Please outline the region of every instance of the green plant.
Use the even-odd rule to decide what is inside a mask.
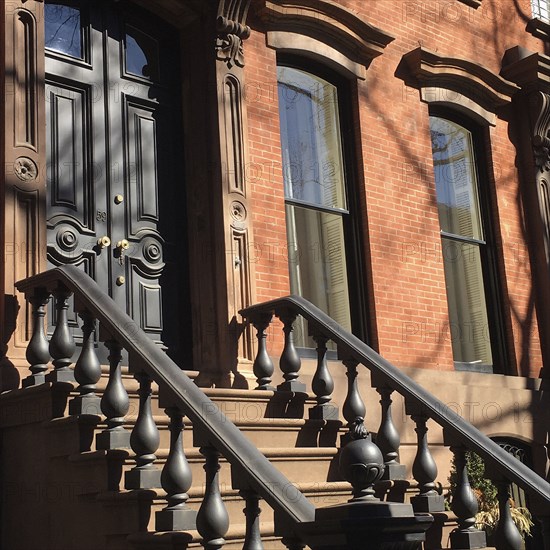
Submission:
[[[496,486],[488,479],[484,477],[484,464],[482,459],[474,452],[468,451],[466,454],[466,464],[469,481],[478,501],[479,510],[476,516],[476,527],[485,530],[489,538],[494,531],[499,519],[499,511]],[[533,524],[530,511],[523,507],[518,507],[511,499],[510,508],[512,518],[522,537],[524,538],[531,535],[531,528]],[[456,490],[458,479],[455,462],[453,457],[449,479],[450,489],[446,496],[447,508],[450,509],[450,504],[452,500],[452,496]]]

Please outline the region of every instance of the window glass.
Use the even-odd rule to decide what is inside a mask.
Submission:
[[[158,80],[159,76],[159,66],[158,43],[155,39],[131,26],[127,24],[126,28],[125,49],[125,60],[126,72],[137,76],[149,78],[153,80]]]
[[[548,0],[531,0],[532,14],[534,18],[538,18],[545,21],[550,21],[550,8]]]
[[[439,217],[442,231],[479,240],[483,240],[477,185],[477,181],[471,134],[468,130],[450,121],[435,117],[430,117],[433,156]]]
[[[452,344],[454,361],[464,366],[481,367],[493,364],[490,335],[483,276],[480,245],[443,238],[442,245],[449,312],[449,334]]]
[[[337,89],[334,85],[321,78],[293,68],[279,67],[279,100],[283,165],[286,197],[324,207],[346,209],[347,205],[344,190],[344,170],[339,121]]]
[[[287,234],[290,278],[292,292],[302,296],[316,305],[346,329],[351,331],[351,323],[348,296],[348,279],[345,258],[345,242],[341,215],[287,204],[286,214],[287,218]]]
[[[492,368],[493,361],[484,269],[488,269],[487,248],[483,228],[479,197],[478,169],[475,159],[472,135],[470,131],[459,124],[443,118],[431,116],[430,125],[437,201],[442,238],[442,248],[449,314],[449,335],[451,339],[454,359],[456,367],[483,371]]]
[[[82,58],[81,12],[79,8],[73,7],[58,3],[45,3],[45,44],[46,48],[77,58]]]
[[[290,285],[292,293],[302,296],[324,311],[347,330],[351,330],[351,323],[345,233],[346,224],[350,224],[346,195],[344,163],[341,135],[337,86],[315,75],[291,67],[278,67],[279,105],[283,170],[286,204],[286,216]],[[295,324],[296,344],[302,347],[315,347],[315,343],[308,336],[306,323],[299,319]]]

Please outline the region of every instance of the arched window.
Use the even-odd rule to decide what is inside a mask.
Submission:
[[[496,270],[493,231],[490,222],[487,165],[479,130],[467,122],[446,114],[434,113],[430,118],[430,127],[437,200],[442,242],[442,248],[449,313],[449,333],[452,341],[453,357],[456,369],[486,372],[505,372],[504,361],[503,331],[499,305],[500,294]]]
[[[285,63],[278,66],[278,89],[283,170],[285,191],[287,235],[291,292],[304,297],[319,307],[345,328],[363,336],[359,312],[353,312],[350,297],[355,295],[354,275],[360,267],[360,261],[354,245],[356,232],[352,213],[354,204],[349,182],[350,162],[344,143],[348,137],[342,131],[343,112],[342,105],[343,84],[334,79],[304,70],[298,65]],[[298,345],[309,347],[303,327],[297,331]]]

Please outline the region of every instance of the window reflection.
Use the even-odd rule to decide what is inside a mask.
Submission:
[[[337,86],[317,76],[291,67],[278,67],[278,85],[281,140],[286,206],[286,215],[290,284],[291,292],[302,296],[316,305],[346,329],[351,331],[351,320],[344,229],[344,219],[348,214],[345,188],[344,165],[338,105]],[[295,322],[295,343],[301,347],[315,347],[315,343],[308,336],[307,327],[302,319]]]
[[[46,48],[78,58],[82,58],[81,19],[80,9],[73,7],[57,3],[47,3],[45,6],[45,44]]]
[[[158,44],[155,39],[133,27],[129,26],[126,27],[125,48],[125,60],[126,72],[137,76],[144,77],[154,80],[158,80],[159,75],[158,64]]]
[[[339,122],[337,91],[336,86],[318,77],[293,68],[282,67],[278,68],[281,135],[286,199],[294,199],[325,207],[346,209],[343,158]]]
[[[449,327],[448,336],[451,340],[455,365],[470,370],[483,370],[492,368],[493,361],[483,266],[483,256],[487,254],[479,198],[479,185],[471,131],[456,123],[439,117],[431,116],[430,124],[434,170],[440,225],[442,232],[442,248],[449,314]]]

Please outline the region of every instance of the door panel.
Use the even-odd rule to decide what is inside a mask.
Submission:
[[[48,163],[52,167],[49,181],[48,224],[48,258],[53,265],[69,263],[82,266],[154,340],[164,345],[176,360],[181,360],[181,352],[190,338],[189,321],[172,315],[188,309],[188,288],[183,288],[186,267],[183,263],[187,238],[183,215],[179,217],[181,224],[174,224],[175,208],[185,208],[185,188],[180,182],[175,188],[176,174],[181,175],[180,159],[179,94],[174,68],[177,57],[177,33],[151,15],[127,3],[106,1],[79,2],[85,27],[81,32],[84,45],[90,44],[79,61],[57,51],[46,51],[48,134]],[[98,247],[98,239],[104,236],[110,237],[110,247]],[[168,279],[177,283],[163,290]],[[170,252],[165,264],[165,245]],[[167,224],[161,220],[161,215],[169,218]]]

